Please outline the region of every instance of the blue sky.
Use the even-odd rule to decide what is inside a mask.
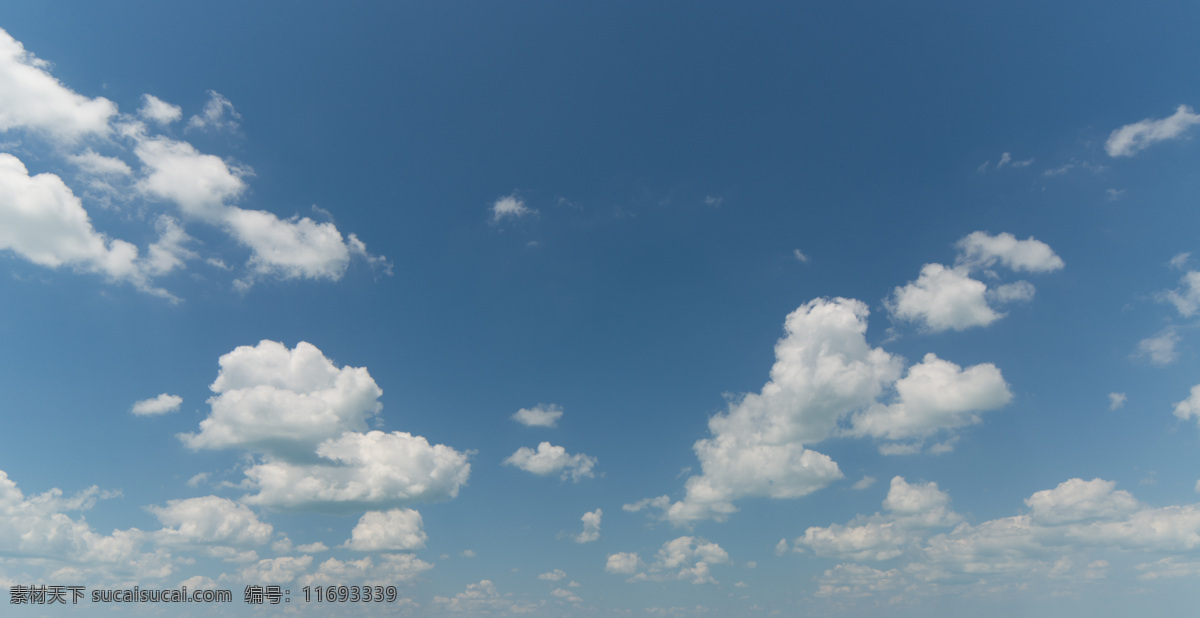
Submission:
[[[1200,379],[1196,376],[1200,275],[1197,230],[1200,9],[1172,2],[1131,7],[1094,3],[812,7],[762,3],[409,4],[390,7],[212,3],[178,6],[14,2],[0,8],[0,544],[0,587],[37,584],[244,589],[247,584],[313,585],[393,584],[401,596],[385,608],[398,615],[961,615],[1099,616],[1190,611],[1200,575]],[[214,607],[143,606],[143,614],[208,615]],[[322,614],[332,607],[292,602],[290,611]],[[230,616],[256,613],[241,602],[219,609]]]

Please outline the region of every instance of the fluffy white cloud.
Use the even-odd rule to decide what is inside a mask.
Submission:
[[[528,447],[521,447],[502,462],[503,464],[513,466],[539,476],[546,476],[559,473],[564,481],[568,478],[577,483],[580,479],[594,477],[593,469],[597,462],[595,458],[579,453],[572,455],[568,453],[564,447],[552,445],[548,442],[541,442],[536,451]]]
[[[887,306],[895,317],[906,320],[922,322],[930,331],[938,332],[950,329],[961,331],[971,327],[988,325],[1004,316],[989,307],[986,296],[987,285],[970,277],[965,267],[949,268],[940,264],[932,263],[924,265],[917,280],[896,288]]]
[[[558,581],[563,579],[566,577],[566,573],[560,569],[556,569],[552,571],[544,573],[538,575],[538,579],[552,581]]]
[[[142,268],[150,275],[155,276],[164,275],[178,268],[182,268],[187,260],[199,258],[198,254],[188,249],[185,245],[193,240],[179,225],[176,220],[163,214],[156,220],[156,227],[159,233],[159,239],[150,245]]]
[[[1200,384],[1192,387],[1188,398],[1175,404],[1174,415],[1183,420],[1187,420],[1195,416],[1200,421]]]
[[[239,581],[253,582],[265,585],[280,585],[290,583],[307,570],[313,561],[311,556],[306,555],[298,557],[286,556],[272,559],[264,559],[242,569],[239,575]]]
[[[627,581],[655,581],[676,580],[689,581],[694,584],[718,583],[710,574],[710,565],[724,564],[730,561],[728,553],[717,544],[689,536],[682,536],[665,543],[657,553],[653,562],[643,572],[637,572],[640,566],[637,554],[614,554],[609,556],[606,570],[615,573],[630,573],[631,567],[636,574]]]
[[[876,482],[876,478],[874,477],[864,475],[860,480],[854,483],[851,489],[856,490],[861,490],[866,489],[870,487]]]
[[[1018,240],[1011,233],[1003,233],[993,236],[981,231],[976,231],[958,241],[959,261],[974,268],[991,268],[997,261],[1012,270],[1040,273],[1056,271],[1064,268],[1064,262],[1048,245],[1031,237],[1026,240]]]
[[[85,271],[102,274],[112,280],[129,282],[144,291],[172,299],[168,293],[148,285],[145,265],[138,259],[138,247],[122,240],[111,239],[95,230],[80,200],[57,175],[46,173],[30,176],[24,164],[12,154],[0,153],[0,250],[7,249],[38,265],[55,268],[66,265]]]
[[[129,578],[162,578],[173,572],[173,559],[164,549],[150,550],[143,548],[151,542],[152,535],[137,529],[116,530],[107,535],[96,533],[82,516],[74,518],[67,513],[91,509],[97,500],[114,496],[93,486],[71,497],[65,497],[57,487],[39,495],[25,496],[4,471],[0,470],[0,555],[6,556],[6,563],[40,571],[46,579],[57,573],[93,577],[95,581],[111,581]]]
[[[385,512],[373,511],[365,513],[352,531],[351,538],[344,545],[351,549],[361,551],[409,550],[424,548],[427,538],[423,526],[422,516],[414,509],[393,509]]]
[[[894,440],[927,436],[942,429],[959,427],[980,422],[978,412],[999,408],[1009,402],[1012,396],[999,370],[991,363],[972,366],[964,370],[958,365],[941,359],[931,353],[926,355],[922,363],[910,367],[907,375],[894,384],[899,395],[897,401],[887,406],[875,405],[852,417],[851,435],[863,435]]]
[[[366,431],[366,420],[378,414],[382,407],[378,400],[382,392],[365,367],[337,367],[312,344],[301,342],[291,351],[282,343],[264,340],[255,346],[241,346],[219,358],[220,372],[210,388],[216,395],[208,400],[212,413],[200,423],[199,433],[179,434],[179,438],[191,449],[245,448],[291,459],[309,459],[318,444],[349,431]]]
[[[512,417],[515,421],[527,426],[550,427],[555,427],[558,420],[563,414],[563,410],[560,406],[553,404],[540,404],[530,409],[523,408],[518,410]]]
[[[212,223],[222,223],[228,209],[227,202],[235,199],[245,191],[246,187],[243,177],[252,173],[248,168],[231,167],[218,157],[201,153],[191,144],[163,137],[140,138],[134,151],[148,172],[138,183],[139,190],[145,195],[175,203],[185,215]]]
[[[641,561],[637,553],[623,552],[618,553],[610,554],[607,558],[605,569],[608,573],[632,575],[638,571]]]
[[[105,156],[88,149],[82,153],[69,155],[65,158],[86,173],[95,176],[107,176],[118,177],[131,176],[133,172],[129,165],[122,160],[117,158]]]
[[[164,544],[244,546],[258,546],[268,542],[273,532],[272,526],[259,520],[253,511],[245,506],[217,496],[206,496],[188,499],[168,501],[165,507],[152,506],[147,508],[165,527],[156,533],[156,540]]]
[[[923,539],[927,528],[952,526],[960,522],[961,517],[949,509],[949,496],[937,488],[936,483],[908,484],[903,477],[897,476],[892,479],[888,495],[883,504],[889,513],[885,515],[877,513],[869,518],[863,518],[846,525],[834,524],[828,527],[809,527],[804,536],[795,539],[795,546],[808,548],[818,555],[859,560],[888,560],[901,555],[905,548]]]
[[[1200,123],[1200,115],[1193,113],[1191,108],[1181,104],[1171,116],[1160,119],[1147,119],[1118,128],[1111,133],[1106,143],[1106,152],[1112,157],[1131,156],[1156,142],[1178,138],[1192,126]]]
[[[432,445],[423,437],[401,432],[372,431],[367,433],[346,432],[341,438],[327,440],[317,447],[316,454],[324,461],[308,464],[269,459],[244,471],[259,493],[244,498],[247,503],[283,509],[307,509],[331,511],[347,511],[453,499],[466,482],[471,469],[466,455],[442,444]]]
[[[136,402],[131,408],[131,412],[136,415],[159,415],[178,410],[183,400],[182,397],[171,395],[166,393],[162,393],[156,397]]]
[[[1138,346],[1137,357],[1147,358],[1152,363],[1158,365],[1167,365],[1175,361],[1179,357],[1175,347],[1180,338],[1174,328],[1168,327],[1155,336],[1141,340]]]
[[[1006,303],[1031,300],[1037,290],[1029,282],[1019,281],[1001,285],[991,289],[983,282],[970,276],[973,270],[992,268],[998,263],[1012,270],[1042,273],[1062,269],[1065,263],[1048,245],[1033,238],[1018,241],[1012,234],[1003,233],[993,236],[981,231],[976,231],[957,241],[958,254],[954,267],[933,263],[924,265],[917,280],[896,288],[886,304],[893,316],[900,319],[919,322],[929,331],[962,330],[978,326],[986,326],[1003,317],[988,302]]]
[[[1124,406],[1127,400],[1127,397],[1125,393],[1119,393],[1113,392],[1108,395],[1110,402],[1110,410],[1116,410]]]
[[[209,97],[201,114],[192,116],[187,123],[187,129],[235,130],[238,125],[237,121],[241,118],[229,100],[215,91],[208,91]]]
[[[197,151],[191,144],[163,137],[139,138],[135,152],[149,172],[136,184],[143,194],[175,203],[185,215],[222,227],[252,252],[248,265],[252,272],[238,282],[243,289],[252,285],[256,277],[273,276],[286,280],[299,278],[337,280],[343,276],[353,255],[359,255],[370,263],[387,265],[385,257],[369,255],[364,243],[353,234],[344,237],[332,222],[319,223],[307,217],[280,218],[271,212],[244,209],[231,205],[247,188],[243,178],[252,173],[247,167],[232,167],[220,158]]]
[[[71,142],[90,135],[106,135],[109,131],[109,119],[117,114],[117,105],[104,98],[89,99],[65,87],[47,72],[49,64],[26,51],[21,43],[12,38],[7,32],[0,30],[0,131],[15,129],[30,129],[58,140]]]
[[[525,206],[524,202],[514,194],[497,199],[493,204],[491,208],[492,214],[492,222],[497,223],[503,219],[508,218],[520,218],[537,212]]]
[[[1101,519],[1115,519],[1129,514],[1138,509],[1140,505],[1133,496],[1124,490],[1114,490],[1116,483],[1097,478],[1090,481],[1074,478],[1059,484],[1055,489],[1038,491],[1024,501],[1029,508],[1032,521],[1039,524],[1052,525]]]
[[[712,417],[708,423],[713,437],[696,441],[694,448],[702,467],[702,474],[687,479],[685,498],[667,507],[666,517],[678,526],[706,518],[722,520],[737,510],[731,501],[745,497],[794,498],[807,495],[842,477],[839,467],[828,456],[804,447],[804,443],[823,440],[835,430],[838,417],[872,403],[900,374],[903,362],[879,348],[870,348],[865,339],[867,308],[861,301],[839,298],[814,300],[793,311],[785,320],[785,336],[777,342],[770,381],[757,393],[751,393],[731,403],[729,411]]]
[[[475,615],[493,613],[521,614],[535,611],[536,605],[514,601],[511,593],[500,594],[492,581],[484,579],[477,583],[468,584],[464,591],[452,597],[435,596],[433,602],[448,612]]]
[[[1189,271],[1180,279],[1181,287],[1176,290],[1168,290],[1162,293],[1162,298],[1175,306],[1182,317],[1190,317],[1194,316],[1200,308],[1200,271]]]
[[[143,105],[138,111],[138,115],[145,119],[161,125],[165,125],[182,119],[182,110],[179,106],[168,103],[150,94],[143,94]]]
[[[594,511],[585,513],[581,518],[583,525],[583,531],[574,537],[575,542],[580,544],[595,541],[600,538],[600,528],[601,524],[602,510],[598,508]]]
[[[299,578],[299,585],[314,585],[345,584],[349,582],[361,582],[367,585],[392,585],[402,582],[409,582],[421,574],[433,568],[433,564],[423,561],[410,554],[384,554],[379,556],[343,561],[331,558],[320,564],[314,573]]]

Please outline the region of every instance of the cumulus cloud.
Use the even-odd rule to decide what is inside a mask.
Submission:
[[[218,92],[209,89],[209,99],[206,103],[201,114],[192,116],[187,123],[187,129],[226,130],[235,130],[238,126],[238,122],[241,118],[230,101]]]
[[[244,547],[263,545],[269,541],[273,532],[272,526],[259,520],[255,513],[245,506],[228,499],[215,496],[205,496],[194,498],[168,501],[166,506],[151,506],[146,509],[157,518],[164,527],[156,533],[156,541],[169,545],[202,545]]]
[[[259,492],[244,498],[245,503],[294,510],[347,511],[453,499],[466,482],[470,471],[467,455],[444,445],[432,445],[423,437],[401,432],[372,431],[367,433],[346,432],[341,438],[326,440],[315,451],[322,461],[308,464],[269,459],[246,470],[245,474]]]
[[[239,574],[240,581],[251,581],[265,585],[280,585],[290,583],[307,570],[313,561],[311,556],[306,555],[297,557],[287,556],[270,559],[263,559],[242,569]]]
[[[1036,523],[1050,525],[1105,519],[1116,519],[1131,513],[1139,508],[1139,504],[1133,496],[1124,490],[1115,490],[1115,483],[1096,478],[1090,481],[1074,478],[1059,484],[1055,489],[1038,491],[1025,500],[1025,504],[1029,507],[1031,520]]]
[[[362,582],[367,585],[392,585],[413,580],[421,574],[433,568],[433,564],[417,558],[412,554],[384,554],[377,556],[345,561],[331,558],[321,563],[314,573],[299,577],[298,585],[313,585],[343,584],[347,582]]]
[[[574,541],[581,544],[595,541],[600,538],[600,529],[602,513],[601,509],[597,508],[596,510],[584,514],[581,518],[583,525],[583,531],[574,537]]]
[[[957,241],[958,254],[954,267],[933,263],[924,265],[917,280],[896,288],[886,304],[894,318],[918,322],[928,331],[963,330],[973,327],[989,325],[1005,315],[993,309],[990,302],[1005,303],[1032,300],[1036,290],[1029,282],[1021,281],[1000,285],[991,289],[984,282],[971,277],[972,271],[981,270],[994,275],[989,269],[998,264],[1012,270],[1039,273],[1051,272],[1063,268],[1064,262],[1048,245],[1033,238],[1019,240],[1011,234],[1003,233],[993,236],[981,231],[976,231]]]
[[[99,154],[88,148],[83,153],[67,155],[67,160],[84,172],[93,176],[108,177],[124,177],[131,176],[133,172],[129,165],[120,159]]]
[[[540,404],[530,409],[522,408],[512,415],[512,419],[526,426],[551,427],[555,427],[557,422],[563,415],[563,410],[560,406],[553,404]]]
[[[166,125],[182,119],[182,110],[179,106],[168,103],[150,94],[143,94],[143,105],[138,111],[138,115],[144,119],[162,125]]]
[[[433,603],[448,612],[475,615],[479,615],[491,613],[500,613],[517,614],[528,613],[536,609],[535,605],[512,600],[512,593],[500,594],[492,581],[484,579],[477,583],[468,584],[463,592],[457,594],[453,597],[435,596]]]
[[[535,214],[537,211],[526,207],[524,201],[517,197],[515,193],[514,194],[497,199],[493,204],[491,208],[492,214],[492,222],[497,223],[504,219],[511,219],[520,218],[531,214]]]
[[[1180,280],[1181,285],[1179,289],[1165,291],[1161,293],[1160,298],[1173,304],[1182,317],[1193,317],[1200,308],[1200,271],[1189,271]]]
[[[1189,106],[1179,105],[1173,115],[1160,119],[1145,119],[1138,122],[1120,127],[1111,133],[1106,143],[1106,152],[1112,157],[1131,156],[1157,142],[1179,138],[1192,126],[1200,123],[1200,115],[1195,114]]]
[[[291,351],[282,343],[264,340],[255,346],[241,346],[219,358],[220,372],[210,388],[216,394],[208,400],[212,413],[200,423],[200,432],[179,434],[179,438],[191,449],[243,448],[292,459],[310,457],[317,445],[330,438],[350,431],[365,432],[367,420],[377,415],[382,407],[378,400],[382,392],[365,367],[337,367],[314,345],[301,341]]]
[[[946,428],[953,428],[980,423],[978,412],[996,409],[1010,402],[1012,395],[999,370],[990,363],[976,365],[964,370],[958,365],[941,359],[931,353],[925,356],[922,363],[910,367],[907,374],[894,385],[898,393],[897,401],[887,406],[876,404],[852,417],[850,433],[894,440],[926,436]]]
[[[1113,392],[1108,395],[1110,402],[1110,410],[1114,411],[1124,406],[1126,402],[1127,398],[1126,394]]]
[[[605,571],[618,574],[633,574],[627,581],[662,581],[675,580],[688,581],[694,584],[719,583],[711,575],[709,566],[730,563],[729,554],[717,544],[690,536],[682,536],[665,543],[658,551],[653,561],[642,571],[643,565],[636,553],[621,553],[609,555]]]
[[[64,86],[47,71],[49,64],[26,51],[21,43],[12,38],[7,32],[0,30],[0,130],[28,129],[62,142],[73,142],[87,136],[103,136],[109,133],[109,120],[117,114],[117,105],[104,98],[90,99],[78,94]]]
[[[554,569],[553,571],[544,573],[538,575],[538,579],[552,581],[558,581],[563,579],[566,577],[566,573],[560,569]]]
[[[26,496],[4,471],[0,471],[0,555],[6,556],[6,563],[41,572],[44,578],[52,578],[56,572],[92,577],[99,581],[166,577],[173,572],[173,558],[163,549],[149,549],[153,536],[136,528],[115,531],[106,535],[95,532],[83,516],[73,517],[67,513],[90,510],[99,499],[114,497],[113,493],[103,492],[94,486],[67,498],[58,488],[36,495]]]
[[[1167,365],[1175,361],[1178,357],[1176,346],[1181,339],[1174,328],[1168,327],[1155,336],[1141,340],[1135,356],[1148,359],[1152,364],[1161,365]]]
[[[136,415],[148,416],[149,415],[159,415],[178,410],[183,400],[182,397],[171,395],[166,393],[162,393],[156,397],[136,402],[131,408],[131,412]]]
[[[770,381],[759,392],[732,399],[727,412],[713,416],[708,423],[713,437],[697,441],[694,446],[703,472],[686,480],[684,499],[672,503],[665,496],[624,505],[626,511],[637,511],[651,505],[664,511],[664,518],[681,527],[706,518],[722,521],[737,510],[733,502],[744,497],[801,498],[843,477],[838,465],[829,457],[805,446],[838,435],[894,440],[920,439],[979,422],[978,413],[1005,405],[1012,397],[998,369],[989,363],[964,368],[930,354],[902,378],[903,360],[866,343],[867,307],[859,301],[839,298],[812,300],[791,313],[785,321],[785,336],[777,342]],[[903,445],[887,444],[880,451],[920,453],[921,443]],[[929,451],[944,452],[954,445],[954,436]],[[885,405],[878,400],[892,389],[896,394],[892,403]]]
[[[212,223],[220,223],[228,210],[227,203],[241,195],[247,189],[243,177],[253,173],[246,167],[232,167],[219,157],[201,153],[189,143],[159,136],[139,139],[134,151],[146,170],[145,176],[138,181],[138,188],[144,195],[175,203],[185,215]]]
[[[344,544],[347,548],[360,551],[378,551],[413,550],[423,548],[427,539],[421,515],[413,509],[393,509],[385,512],[373,511],[365,513],[352,531],[351,538]]]
[[[174,299],[168,292],[148,284],[147,268],[144,261],[138,259],[138,248],[127,241],[110,238],[94,229],[81,201],[57,175],[46,173],[31,176],[23,163],[12,154],[0,153],[0,250],[6,249],[37,265],[53,268],[69,266],[79,270],[101,274],[112,280],[131,283],[139,289],[159,296]]]
[[[1200,385],[1192,387],[1188,398],[1175,404],[1174,415],[1183,420],[1187,420],[1193,417],[1197,417],[1200,422]]]
[[[570,455],[564,447],[552,445],[548,442],[541,442],[536,451],[528,447],[521,447],[515,452],[503,461],[503,465],[510,465],[539,476],[548,476],[559,472],[563,480],[570,479],[577,483],[580,479],[594,477],[593,469],[597,462],[596,458],[580,453]]]

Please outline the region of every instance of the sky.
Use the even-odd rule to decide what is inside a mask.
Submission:
[[[920,616],[1115,616],[1192,612],[1200,598],[1200,173],[1200,7],[1185,3],[658,3],[100,3],[12,1],[0,9],[0,589],[53,585],[106,589],[231,589],[233,604],[148,603],[118,608],[137,615]],[[369,604],[304,602],[302,589],[332,585],[396,586],[396,600]],[[87,600],[64,607],[10,607],[14,615],[98,615],[115,607]],[[291,598],[278,608],[244,603],[248,585],[280,585]]]

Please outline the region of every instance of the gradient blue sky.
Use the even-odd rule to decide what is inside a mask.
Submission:
[[[39,584],[243,589],[243,585],[394,584],[403,598],[387,609],[403,615],[672,615],[1105,616],[1192,611],[1200,600],[1200,380],[1198,369],[1200,136],[1200,7],[1182,3],[799,4],[686,2],[317,4],[8,2],[0,13],[0,586]],[[207,615],[217,607],[145,606],[145,614]],[[362,613],[364,608],[291,605],[292,611]],[[220,612],[253,614],[240,601]]]

